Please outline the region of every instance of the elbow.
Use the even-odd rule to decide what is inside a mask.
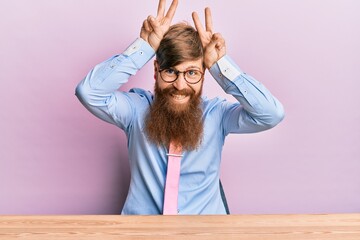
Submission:
[[[75,94],[77,97],[81,96],[83,90],[82,89],[82,82],[81,82],[76,86],[75,90]]]
[[[88,99],[88,91],[87,91],[85,86],[84,85],[83,81],[82,81],[76,86],[75,91],[75,95],[79,100],[82,103],[89,102]]]
[[[285,116],[285,111],[284,113],[283,107],[281,110],[277,110],[274,114],[273,116],[273,120],[271,126],[271,127],[275,127],[277,125],[283,120]]]
[[[285,115],[284,109],[281,103],[279,103],[275,105],[266,109],[266,111],[263,110],[261,114],[256,117],[253,117],[253,121],[264,130],[270,129],[276,126],[277,125],[284,119]]]
[[[284,109],[282,105],[280,103],[279,106],[278,106],[269,113],[268,116],[267,120],[263,123],[267,126],[268,129],[275,127],[277,125],[284,119],[285,115]]]

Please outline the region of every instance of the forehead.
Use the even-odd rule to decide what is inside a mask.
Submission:
[[[185,69],[193,68],[197,69],[202,70],[203,66],[203,63],[202,58],[197,60],[191,61],[186,61],[173,67],[174,68],[177,70],[182,71],[187,70]]]

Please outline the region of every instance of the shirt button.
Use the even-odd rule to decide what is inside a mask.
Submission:
[[[219,77],[221,78],[223,76],[220,72]]]
[[[143,55],[143,51],[140,51],[140,55]]]

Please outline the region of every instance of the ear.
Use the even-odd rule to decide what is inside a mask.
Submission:
[[[154,78],[156,81],[157,77],[157,73],[159,70],[159,65],[157,60],[154,60]]]
[[[154,60],[154,72],[158,72],[159,70],[159,65],[157,60]]]

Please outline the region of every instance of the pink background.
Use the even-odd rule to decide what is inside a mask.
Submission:
[[[259,0],[205,0],[199,1],[181,0],[174,22],[185,20],[191,22],[191,12],[196,9],[203,18],[203,7],[212,7],[215,30],[222,33],[227,41],[228,52],[242,69],[264,83],[285,106],[286,118],[278,127],[263,133],[248,135],[233,135],[228,138],[223,152],[222,179],[232,213],[340,213],[360,211],[360,70],[360,1],[354,0],[275,0],[271,1]],[[143,19],[157,11],[157,0],[139,0],[134,1],[116,0],[88,1],[84,0],[0,0],[0,9],[0,214],[119,214],[127,192],[129,177],[125,136],[121,130],[95,118],[80,104],[74,94],[75,86],[94,65],[125,49],[138,35]],[[126,89],[135,86],[152,89],[153,81],[152,64],[148,64],[126,85]],[[211,97],[225,94],[208,73],[204,92]]]

